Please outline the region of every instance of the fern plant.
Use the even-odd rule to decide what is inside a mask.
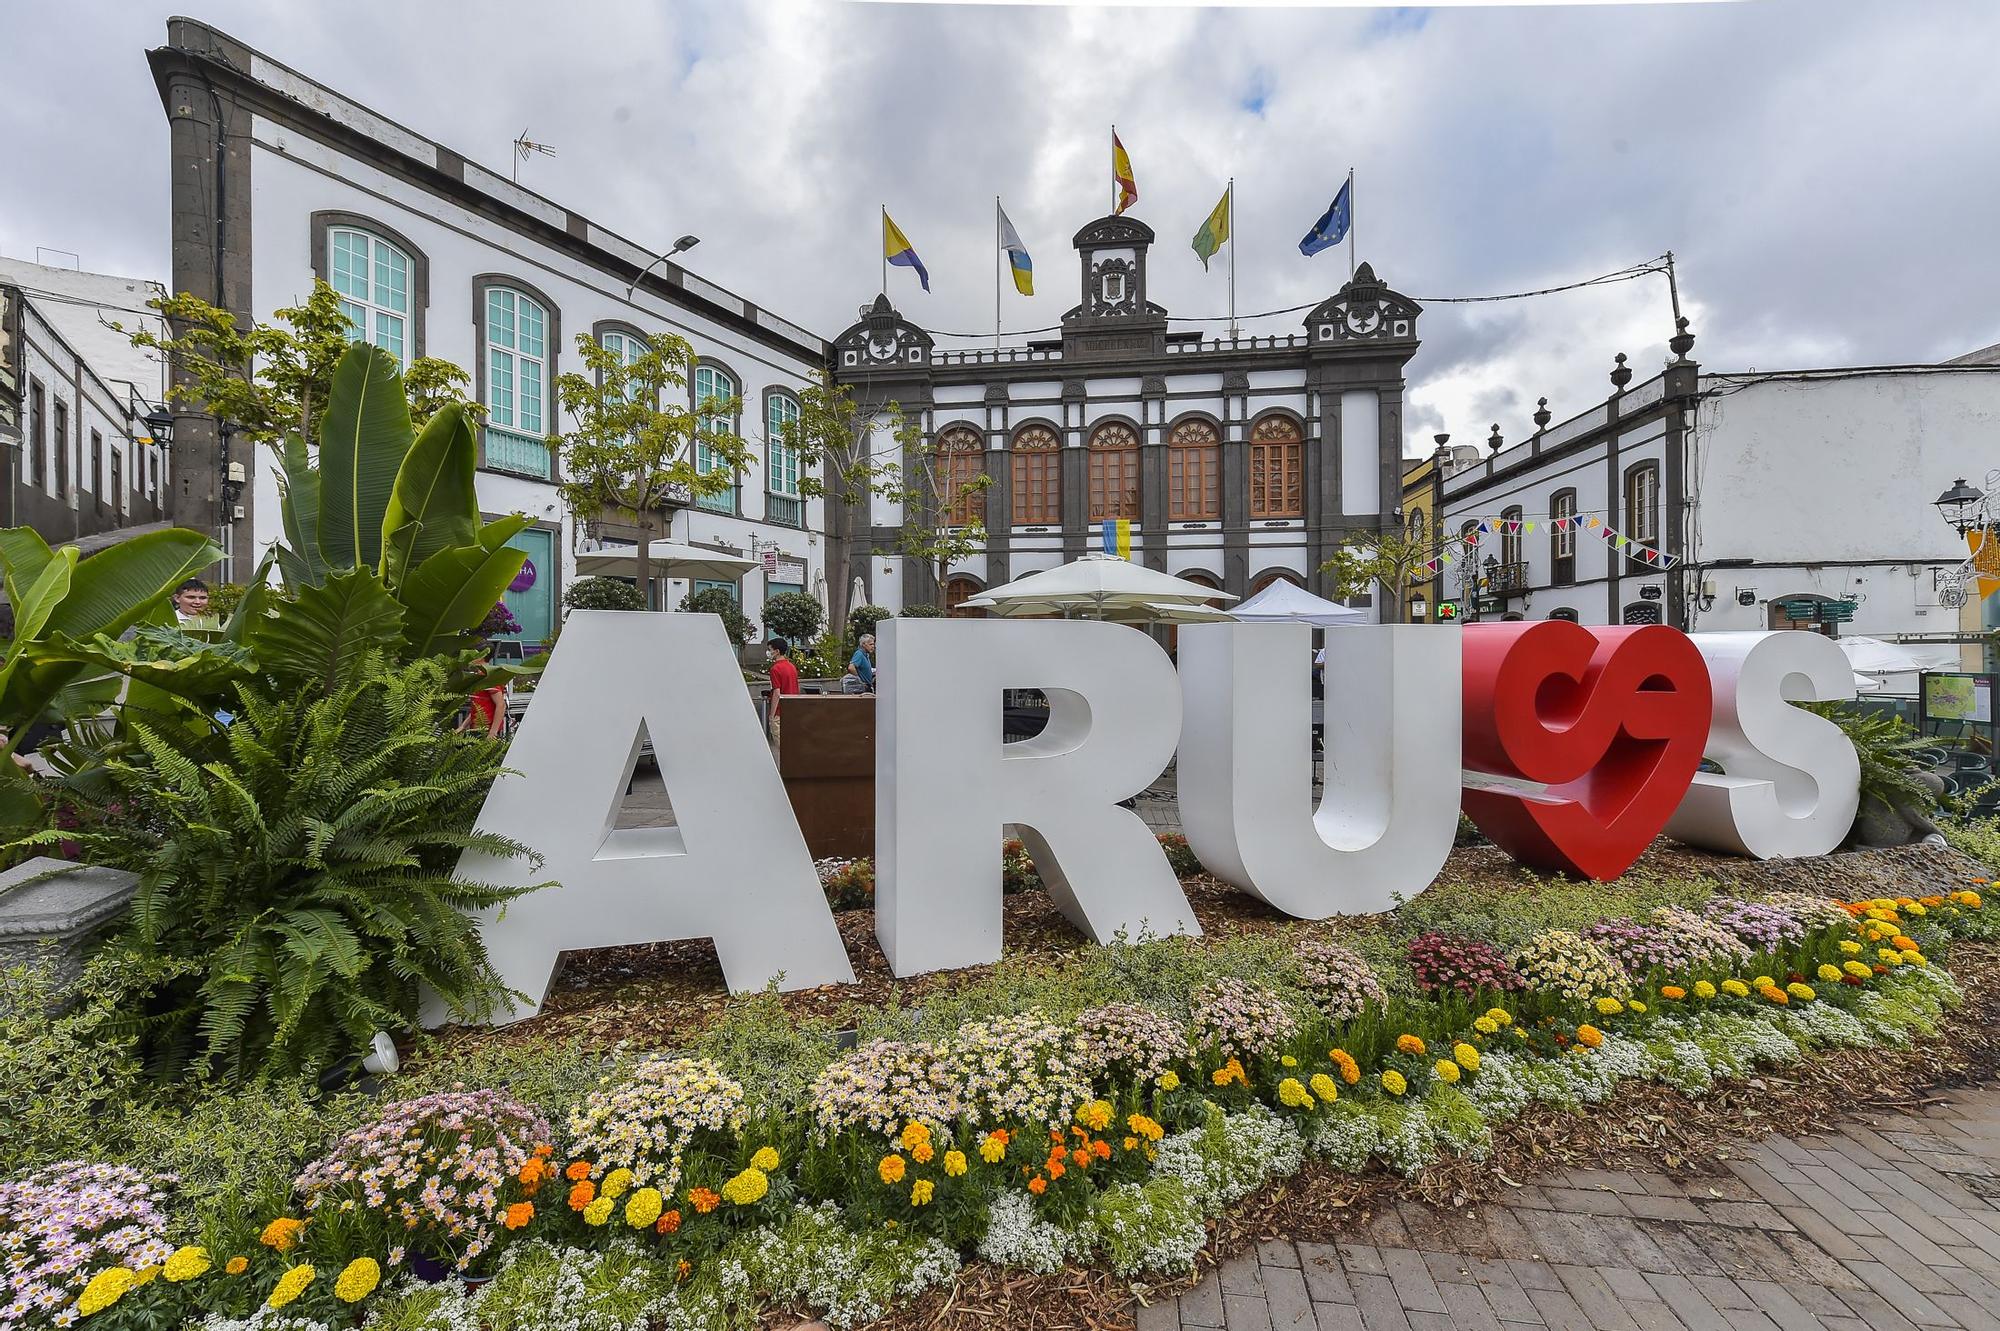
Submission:
[[[201,762],[142,722],[131,723],[134,749],[107,764],[110,792],[123,812],[83,838],[88,859],[135,868],[141,879],[121,945],[159,961],[180,960],[186,967],[134,997],[131,1024],[150,1069],[162,1077],[202,1076],[227,1081],[320,1072],[363,1049],[374,1031],[413,1028],[426,989],[459,1018],[483,1014],[503,991],[469,913],[501,904],[521,891],[461,879],[455,867],[466,849],[510,857],[531,853],[511,839],[471,831],[486,790],[500,769],[501,747],[448,729],[459,703],[443,663],[428,660],[392,667],[378,655],[329,694],[291,689],[275,697],[245,683],[223,756]]]
[[[1915,755],[1937,745],[1894,715],[1864,712],[1842,703],[1798,704],[1836,723],[1853,744],[1860,767],[1860,790],[1864,799],[1872,795],[1891,807],[1927,814],[1937,811],[1939,800],[1937,793],[1916,778],[1924,768]]]

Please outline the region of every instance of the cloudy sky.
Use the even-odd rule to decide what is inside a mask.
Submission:
[[[78,252],[87,269],[167,279],[167,128],[142,52],[162,43],[168,14],[190,12],[406,125],[503,171],[520,130],[559,151],[525,166],[522,182],[649,247],[700,234],[690,268],[826,335],[837,333],[878,287],[877,205],[886,203],[930,267],[933,294],[892,270],[894,298],[928,328],[991,335],[994,271],[991,199],[998,193],[1036,260],[1039,296],[1006,296],[1006,322],[1017,330],[1056,323],[1078,294],[1073,232],[1109,207],[1108,127],[1116,121],[1139,176],[1137,215],[1157,229],[1151,296],[1179,316],[1226,311],[1224,264],[1205,274],[1187,244],[1232,174],[1238,183],[1238,309],[1256,312],[1318,301],[1346,279],[1346,248],[1307,261],[1295,246],[1353,166],[1360,255],[1396,288],[1421,298],[1518,291],[1574,281],[1674,251],[1702,363],[1725,370],[1932,361],[2000,340],[2000,77],[2000,5],[1987,0],[1754,0],[1716,4],[1367,10],[997,7],[764,0],[256,3],[251,0],[20,0],[0,5],[0,49],[9,53],[1,113],[0,254],[31,258],[37,245]],[[1625,350],[1643,376],[1663,360],[1671,324],[1665,281],[1647,280],[1498,305],[1432,305],[1411,372],[1410,449],[1442,428],[1471,443],[1495,421],[1516,439],[1541,395],[1561,420],[1605,394],[1612,353]],[[1249,323],[1254,331],[1293,332],[1290,315]]]

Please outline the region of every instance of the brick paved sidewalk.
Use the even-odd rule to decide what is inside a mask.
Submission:
[[[2000,1331],[2000,1084],[1946,1093],[1944,1101],[1914,1114],[1866,1113],[1832,1137],[1775,1138],[1735,1148],[1726,1174],[1699,1176],[1577,1170],[1540,1180],[1494,1203],[1457,1211],[1402,1201],[1338,1246],[1270,1241],[1229,1261],[1183,1298],[1139,1310],[1138,1331],[1196,1328],[1274,1331],[1682,1331]]]

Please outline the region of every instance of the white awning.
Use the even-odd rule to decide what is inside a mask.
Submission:
[[[649,548],[648,562],[653,578],[716,581],[736,581],[746,572],[758,566],[758,561],[718,551],[669,542],[654,542]],[[637,547],[590,551],[578,555],[576,567],[579,575],[638,578]]]
[[[1301,622],[1323,627],[1373,623],[1373,617],[1369,611],[1343,606],[1315,595],[1293,582],[1280,578],[1229,612],[1232,617],[1242,622]]]

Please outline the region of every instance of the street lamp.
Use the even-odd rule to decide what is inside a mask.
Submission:
[[[628,285],[625,299],[630,300],[639,282],[659,264],[671,257],[685,252],[700,243],[698,237],[688,234],[678,238],[667,252],[656,257]]]
[[[1960,477],[1955,480],[1953,485],[1933,502],[1943,518],[1962,537],[1979,524],[1976,508],[1984,497],[1981,492],[1971,487],[1966,478]]]

